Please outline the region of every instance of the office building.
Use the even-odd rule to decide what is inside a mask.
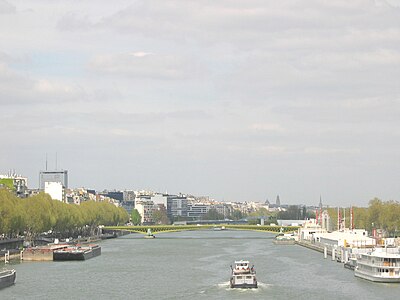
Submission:
[[[48,182],[57,182],[61,183],[64,188],[68,188],[68,172],[67,170],[55,171],[49,171],[45,170],[47,171],[40,171],[39,176],[39,189],[44,190],[45,188],[45,183]]]

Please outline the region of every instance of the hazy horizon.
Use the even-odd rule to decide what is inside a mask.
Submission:
[[[400,154],[400,0],[271,1],[252,0],[222,1],[126,1],[101,1],[0,0],[0,119],[1,125],[0,174],[13,170],[29,178],[29,188],[38,186],[39,171],[45,169],[45,159],[48,152],[48,169],[54,169],[56,152],[58,168],[68,170],[70,187],[84,187],[97,189],[146,189],[163,192],[205,195],[219,201],[274,201],[279,193],[282,203],[317,205],[321,194],[324,204],[366,206],[374,196],[384,200],[399,200]]]

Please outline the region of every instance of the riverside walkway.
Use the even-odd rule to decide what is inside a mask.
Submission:
[[[139,233],[147,234],[149,228],[154,235],[156,233],[167,232],[188,231],[193,230],[197,230],[212,229],[217,227],[219,228],[223,227],[228,230],[240,230],[261,231],[273,233],[286,232],[290,232],[297,231],[298,226],[279,226],[261,225],[263,226],[255,225],[245,225],[223,224],[213,225],[215,224],[209,224],[205,225],[161,225],[127,226],[106,226],[103,228],[103,232],[112,231],[138,232]]]

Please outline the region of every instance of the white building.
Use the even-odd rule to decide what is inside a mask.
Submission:
[[[153,217],[153,213],[155,209],[155,206],[153,201],[152,201],[148,198],[136,198],[135,201],[135,208],[139,213],[141,217],[141,223],[144,224],[153,224],[154,222]]]
[[[170,195],[166,194],[162,194],[158,193],[152,196],[151,197],[151,202],[152,200],[155,205],[163,204],[165,208],[167,208],[168,196]]]
[[[40,171],[39,176],[39,189],[43,190],[45,187],[45,183],[48,182],[60,182],[65,187],[63,188],[68,188],[68,172],[67,170],[55,171],[49,171],[45,170],[47,171]]]
[[[311,220],[306,220],[306,222],[304,223],[302,228],[299,228],[299,239],[302,240],[315,241],[315,236],[318,234],[327,233],[327,230],[319,225],[315,219],[309,219]]]
[[[58,200],[64,202],[65,202],[65,190],[61,182],[45,182],[45,187],[44,189],[45,193],[49,194],[53,200]]]
[[[7,175],[1,175],[0,173],[0,185],[3,185],[8,186],[14,190],[15,194],[19,197],[24,198],[28,196],[28,194],[27,189],[28,189],[27,185],[28,179],[25,177],[23,177],[14,173],[9,172],[9,174]],[[9,184],[6,183],[8,182]]]
[[[329,245],[335,245],[345,247],[357,248],[372,247],[376,245],[376,239],[368,237],[367,231],[363,229],[354,229],[352,230],[346,229],[342,231],[338,231],[315,234],[316,241]]]

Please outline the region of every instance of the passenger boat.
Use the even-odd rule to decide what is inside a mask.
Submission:
[[[355,267],[354,274],[357,277],[376,282],[384,282],[388,283],[395,282],[400,282],[400,254],[398,248],[375,248],[374,250],[368,253],[362,254],[358,257],[357,262],[357,266]]]
[[[231,274],[230,283],[230,287],[233,288],[257,288],[258,286],[257,280],[256,277],[256,272],[254,268],[254,266],[250,267],[249,261],[241,260],[239,261],[235,261],[235,266],[233,267],[231,266],[232,273]]]
[[[293,234],[285,234],[281,233],[277,235],[273,241],[274,244],[283,245],[292,245],[296,243],[297,236],[296,236]]]
[[[53,254],[53,260],[56,261],[80,260],[86,260],[100,255],[101,253],[101,247],[96,244],[92,244],[94,245],[82,246],[78,246],[70,247],[54,251]]]
[[[213,229],[214,231],[218,231],[225,230],[225,226],[221,226],[221,227],[214,226]]]
[[[16,270],[14,269],[10,270],[4,270],[0,271],[0,289],[10,286],[14,284],[16,279]]]
[[[155,238],[155,235],[152,233],[150,227],[147,231],[147,235],[146,233],[145,238],[149,239],[150,237],[150,239]]]

